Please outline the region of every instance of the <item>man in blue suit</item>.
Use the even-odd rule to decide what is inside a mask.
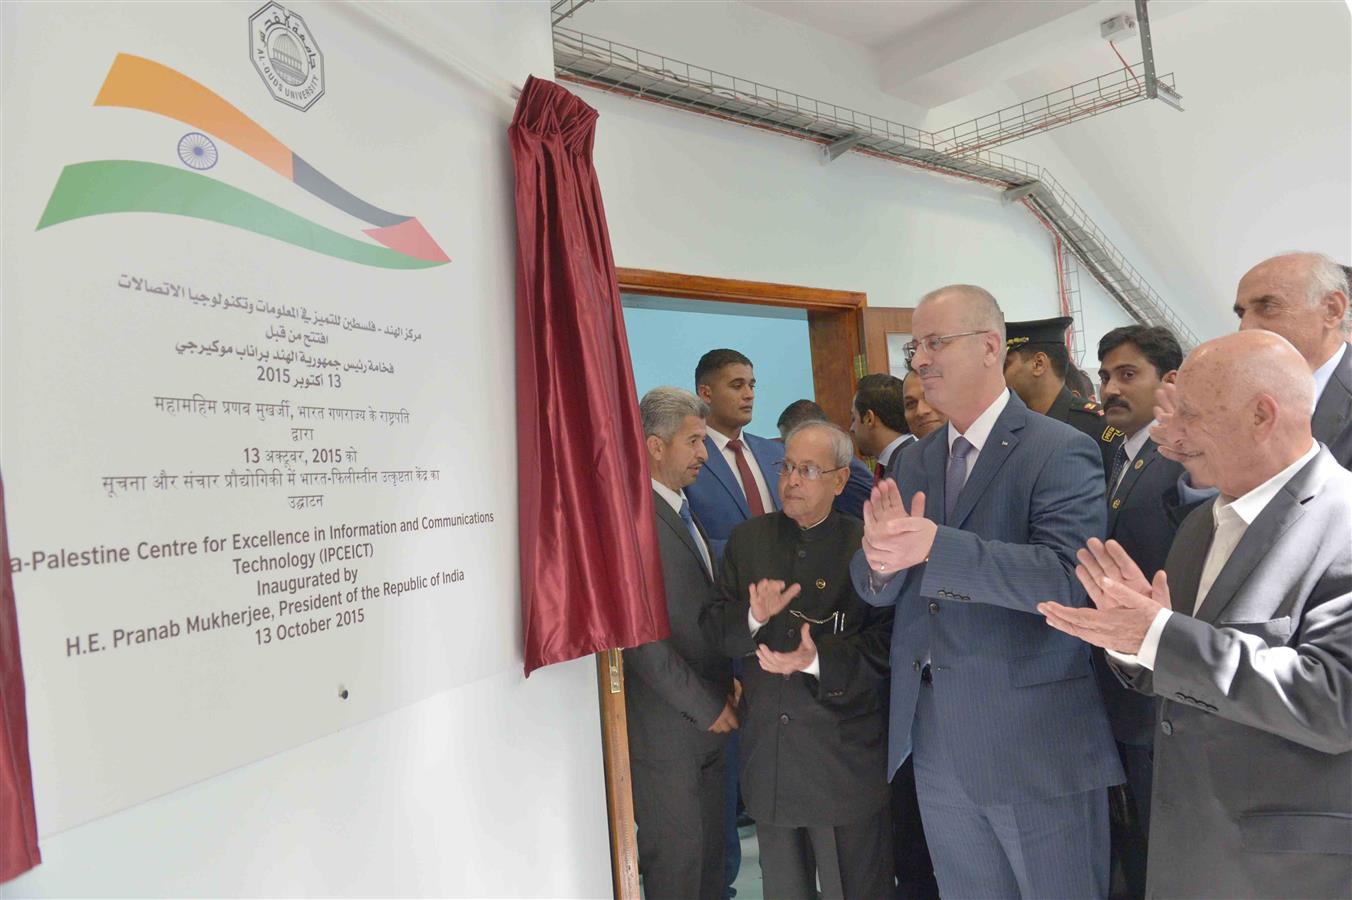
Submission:
[[[783,444],[742,431],[752,418],[756,384],[751,361],[737,350],[715,348],[702,356],[695,371],[696,394],[710,406],[706,440],[708,460],[695,483],[685,490],[692,510],[707,532],[716,566],[732,529],[749,518],[779,509],[778,476],[773,466],[784,458]]]
[[[714,349],[701,356],[695,371],[696,393],[709,407],[705,445],[708,457],[695,482],[684,490],[695,518],[702,522],[716,569],[733,528],[752,517],[780,509],[776,464],[784,459],[784,444],[743,432],[753,417],[755,378],[751,360],[734,349]],[[741,853],[737,826],[739,742],[735,733],[726,748],[727,783],[726,862],[728,897],[736,895],[733,883],[740,868]],[[740,665],[734,661],[734,674],[740,678]]]
[[[1031,412],[1003,382],[1004,318],[994,298],[979,286],[953,285],[930,293],[916,308],[908,354],[929,401],[949,415],[949,425],[932,433],[911,450],[898,482],[882,481],[866,508],[864,545],[853,561],[852,576],[862,597],[876,605],[897,605],[891,653],[890,773],[912,753],[923,823],[943,897],[1104,897],[1108,890],[1108,787],[1124,779],[1087,650],[1047,627],[1036,605],[1051,596],[1066,606],[1085,606],[1086,598],[1075,575],[1075,551],[1088,537],[1102,535],[1105,527],[1102,456],[1091,439],[1065,424]]]

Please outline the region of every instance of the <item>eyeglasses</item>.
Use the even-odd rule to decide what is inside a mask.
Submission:
[[[926,337],[918,341],[912,340],[903,346],[903,352],[906,363],[910,364],[921,346],[931,355],[935,354],[950,342],[961,337],[987,333],[989,330],[977,330],[945,335]]]
[[[825,474],[847,468],[847,466],[840,466],[830,469],[823,469],[813,463],[796,464],[781,460],[774,463],[774,467],[781,478],[789,478],[796,472],[806,481],[815,481]]]

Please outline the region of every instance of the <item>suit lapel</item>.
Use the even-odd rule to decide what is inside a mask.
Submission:
[[[1248,528],[1219,574],[1196,614],[1197,619],[1213,623],[1235,597],[1260,560],[1269,555],[1269,551],[1287,530],[1304,515],[1303,503],[1315,494],[1322,475],[1318,470],[1326,451],[1322,452],[1298,472],[1268,504]]]
[[[1211,509],[1214,499],[1203,503],[1206,510],[1204,522],[1195,523],[1197,534],[1190,539],[1198,545],[1191,550],[1186,546],[1189,539],[1180,531],[1175,542],[1175,549],[1171,549],[1169,562],[1178,561],[1171,569],[1167,565],[1172,610],[1191,616],[1196,606],[1196,599],[1202,571],[1214,537],[1213,519]],[[1191,527],[1185,523],[1185,528]]]
[[[1112,536],[1118,516],[1136,482],[1143,476],[1146,469],[1158,456],[1157,445],[1148,438],[1133,461],[1129,463],[1117,489],[1110,497],[1108,514],[1107,535]]]
[[[1344,349],[1342,358],[1318,400],[1312,421],[1312,428],[1315,438],[1326,445],[1331,445],[1352,419],[1352,349]]]
[[[749,508],[739,483],[733,473],[722,452],[712,438],[706,436],[705,441],[708,456],[705,466],[729,494],[740,510],[743,518],[749,518]]]
[[[710,578],[710,574],[707,570],[701,553],[684,522],[663,497],[654,490],[653,495],[653,501],[659,518],[666,527],[670,528],[693,556],[697,562],[701,571],[705,573],[706,580]]]
[[[1016,405],[1016,398],[1011,394],[1008,404],[997,420],[979,453],[975,467],[970,473],[959,497],[952,521],[944,524],[959,528],[977,504],[985,490],[1019,442],[1016,432],[1021,430],[1025,417],[1029,414],[1021,403]]]

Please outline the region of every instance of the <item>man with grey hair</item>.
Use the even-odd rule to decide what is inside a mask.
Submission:
[[[852,455],[849,462],[849,477],[845,487],[833,503],[833,509],[862,520],[863,503],[867,500],[874,481],[873,474],[861,460]],[[827,415],[820,405],[809,399],[801,399],[789,404],[781,414],[777,423],[781,442],[792,431],[805,422],[829,422]]]
[[[922,380],[926,398],[948,415],[950,421],[914,446],[897,481],[881,481],[865,510],[863,546],[851,565],[856,588],[868,603],[897,610],[892,645],[889,774],[912,755],[922,816],[941,895],[959,897],[1104,897],[1108,889],[1108,787],[1124,780],[1086,646],[1045,627],[1037,602],[1054,598],[1069,608],[1086,605],[1085,594],[1075,578],[1075,550],[1104,531],[1106,516],[1101,456],[1092,439],[1062,422],[1032,412],[1006,385],[1002,371],[1006,346],[1003,316],[990,293],[972,285],[953,285],[928,294],[915,309],[907,360]]]
[[[707,626],[717,600],[708,541],[692,516],[683,489],[693,483],[707,456],[704,441],[708,406],[694,394],[676,387],[657,387],[647,393],[640,401],[671,637],[623,651],[627,685],[626,700],[635,814],[638,827],[639,865],[645,895],[654,898],[722,898],[724,885],[724,747],[727,735],[738,727],[735,691],[730,662],[715,640],[717,629]]]
[[[1174,452],[1200,481],[1217,485],[1221,494],[1188,516],[1177,533],[1164,570],[1148,578],[1117,542],[1088,542],[1077,573],[1098,608],[1072,610],[1054,602],[1040,605],[1050,626],[1106,649],[1122,679],[1161,702],[1155,734],[1154,797],[1148,864],[1148,895],[1164,897],[1346,897],[1352,881],[1352,591],[1352,478],[1312,436],[1310,418],[1315,393],[1307,356],[1278,335],[1249,330],[1204,343],[1179,369],[1175,391],[1161,390],[1154,439]]]
[[[885,761],[886,681],[891,611],[871,608],[858,597],[850,583],[848,564],[863,535],[860,521],[833,511],[832,502],[845,486],[853,447],[849,435],[827,422],[805,422],[787,434],[777,482],[782,509],[744,522],[732,531],[722,558],[720,586],[724,601],[720,618],[726,654],[745,660],[740,772],[744,799],[757,824],[765,897],[815,899],[819,883],[822,897],[891,897],[894,893]]]
[[[1312,422],[1314,438],[1328,447],[1336,460],[1346,468],[1352,468],[1352,354],[1347,345],[1352,324],[1348,279],[1345,269],[1324,254],[1301,252],[1278,255],[1255,266],[1240,279],[1234,309],[1242,330],[1261,329],[1281,335],[1301,354],[1314,376],[1317,401]]]

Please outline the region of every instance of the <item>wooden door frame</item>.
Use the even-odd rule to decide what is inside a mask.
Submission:
[[[847,422],[857,379],[863,375],[863,312],[867,304],[865,293],[617,267],[619,290],[627,294],[739,303],[806,310],[816,398],[834,422]],[[618,649],[596,653],[602,737],[614,894],[617,900],[640,900],[640,894],[622,660]],[[850,352],[840,355],[841,341]]]
[[[863,374],[863,311],[867,306],[867,295],[861,292],[673,273],[641,269],[617,268],[620,292],[629,294],[738,303],[805,310],[807,314],[816,400],[836,424],[848,423],[857,378]],[[841,344],[851,349],[848,354],[840,355]]]

